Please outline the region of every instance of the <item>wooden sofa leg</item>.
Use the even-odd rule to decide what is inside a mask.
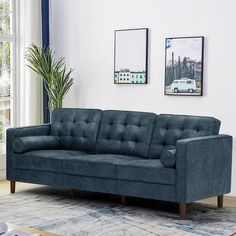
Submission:
[[[219,208],[222,208],[223,206],[223,195],[219,195],[221,196],[217,196],[217,204]]]
[[[186,203],[179,203],[179,215],[181,219],[184,219],[186,214]]]
[[[127,202],[127,198],[125,196],[121,196],[121,203],[125,205]]]
[[[10,190],[11,194],[14,194],[15,192],[15,181],[11,180],[10,183]]]

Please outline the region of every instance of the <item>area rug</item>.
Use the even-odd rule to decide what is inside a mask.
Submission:
[[[230,235],[236,232],[236,208],[227,208],[219,209],[213,206],[196,203],[188,205],[188,214],[186,220],[180,220],[178,216],[177,205],[163,202],[132,199],[127,205],[122,205],[117,197],[108,195],[78,192],[76,197],[73,198],[69,197],[68,192],[60,190],[54,190],[47,188],[41,188],[17,193],[13,195],[0,196],[0,219],[13,224],[26,226],[67,236],[151,236],[168,236],[170,235],[181,236],[185,235],[194,236],[200,235],[207,236],[213,235],[218,236]]]

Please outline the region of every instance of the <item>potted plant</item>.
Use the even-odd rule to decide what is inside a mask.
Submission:
[[[50,112],[56,108],[62,108],[63,99],[69,90],[73,83],[73,78],[71,78],[72,69],[67,70],[64,57],[57,59],[54,52],[48,47],[45,49],[38,46],[33,43],[28,49],[25,55],[28,62],[28,66],[39,75],[43,78],[45,88],[49,99],[49,108]]]

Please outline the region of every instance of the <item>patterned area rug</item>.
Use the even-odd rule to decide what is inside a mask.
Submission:
[[[43,188],[35,189],[17,193],[13,195],[0,196],[0,219],[8,222],[14,224],[32,227],[41,230],[57,233],[61,235],[90,236],[166,236],[173,235],[178,236],[187,235],[191,236],[198,235],[208,236],[211,235],[218,236],[230,235],[236,232],[236,208],[228,208],[218,209],[217,207],[196,203],[188,205],[188,214],[186,220],[180,220],[177,213],[177,205],[168,203],[133,198],[129,200],[128,205],[124,205],[120,204],[119,198],[115,196],[82,192],[78,192],[75,198],[69,197],[66,191],[51,189],[43,186]]]

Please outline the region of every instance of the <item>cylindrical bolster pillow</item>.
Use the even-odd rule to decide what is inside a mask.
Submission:
[[[176,155],[176,150],[174,149],[170,150],[167,150],[162,153],[160,159],[161,163],[166,167],[167,167],[171,168],[175,166],[176,160],[175,153]]]
[[[14,152],[19,153],[27,152],[30,151],[34,150],[51,149],[57,149],[59,146],[59,137],[53,136],[28,136],[26,137],[20,137],[16,139],[13,143],[13,148]]]

